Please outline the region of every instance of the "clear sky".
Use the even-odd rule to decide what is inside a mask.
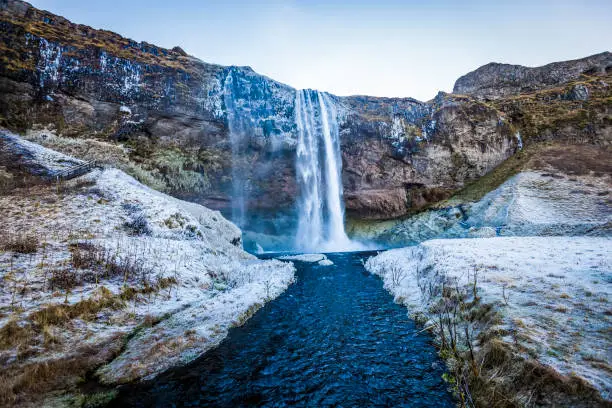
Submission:
[[[512,1],[392,0],[365,1],[359,0],[267,0],[263,1],[233,0],[31,0],[32,5],[63,16],[75,22],[114,31],[138,41],[145,41],[170,48],[178,44],[189,53],[207,62],[229,65],[249,65],[258,72],[298,88],[315,88],[339,95],[362,94],[381,96],[411,96],[421,100],[431,99],[440,90],[450,92],[457,77],[491,61],[535,66],[561,60],[578,58],[612,49],[612,0],[516,0]]]

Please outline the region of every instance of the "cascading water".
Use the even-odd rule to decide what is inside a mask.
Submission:
[[[232,156],[232,213],[231,220],[241,228],[246,224],[246,214],[247,210],[246,206],[247,182],[245,179],[239,163],[244,152],[248,145],[248,133],[252,126],[247,115],[241,114],[238,110],[236,104],[234,88],[236,85],[234,71],[230,70],[227,75],[224,82],[224,102],[226,109]]]
[[[313,90],[300,90],[296,92],[295,112],[298,135],[296,170],[300,193],[298,207],[298,226],[295,245],[297,249],[307,251],[335,251],[356,249],[357,245],[349,240],[344,228],[344,210],[342,197],[341,162],[339,143],[339,133],[336,109],[328,94]]]

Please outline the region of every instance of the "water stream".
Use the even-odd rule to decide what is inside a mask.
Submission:
[[[244,407],[249,406],[282,407],[286,406],[317,407],[329,406],[453,407],[453,401],[442,378],[443,367],[429,336],[421,331],[407,315],[405,308],[394,303],[391,296],[384,290],[380,279],[364,270],[362,262],[373,253],[330,253],[333,266],[321,266],[317,264],[297,263],[297,281],[282,295],[257,312],[244,326],[233,329],[221,344],[188,366],[171,370],[144,384],[127,386],[121,390],[117,399],[110,404],[114,407]]]

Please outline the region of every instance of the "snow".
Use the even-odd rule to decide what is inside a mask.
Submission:
[[[41,344],[35,347],[32,359],[59,359],[85,341],[100,343],[118,333],[128,334],[147,319],[161,320],[156,326],[141,329],[138,335],[131,339],[120,356],[100,371],[101,378],[109,383],[152,376],[173,365],[189,361],[219,343],[227,334],[228,328],[242,323],[257,309],[280,294],[294,281],[293,263],[274,260],[260,260],[244,251],[241,246],[241,231],[218,212],[168,196],[145,186],[121,171],[114,169],[96,170],[67,182],[59,190],[53,185],[43,185],[0,197],[2,236],[16,236],[26,233],[38,236],[38,251],[32,255],[0,250],[0,328],[12,319],[26,325],[31,313],[53,304],[75,304],[83,299],[94,298],[104,289],[117,296],[128,287],[139,289],[145,280],[154,283],[166,280],[174,283],[126,300],[124,309],[103,309],[94,320],[73,319],[69,325],[51,328],[61,340],[52,353]],[[69,244],[92,244],[118,263],[129,262],[137,267],[138,274],[125,282],[123,276],[107,277],[95,270],[96,282],[83,281],[69,291],[57,288],[50,290],[49,277],[55,269],[73,269]],[[64,162],[77,163],[76,159],[22,140],[18,136],[2,134],[40,167],[53,170],[61,169]],[[17,364],[16,349],[0,351],[0,357]],[[84,276],[87,270],[79,270],[79,276]]]
[[[84,164],[84,162],[75,158],[44,147],[28,141],[6,131],[0,130],[0,140],[4,150],[11,155],[18,156],[21,160],[20,164],[36,174],[44,176],[50,176],[73,167]]]
[[[37,67],[39,74],[39,83],[41,88],[45,87],[46,83],[50,82],[55,85],[59,81],[60,77],[59,69],[62,56],[62,50],[60,46],[50,42],[44,38],[41,37],[39,50],[40,58]]]
[[[414,314],[428,314],[427,302],[419,287],[419,279],[433,279],[437,276],[446,276],[458,279],[461,285],[469,286],[475,270],[478,274],[478,290],[483,302],[497,305],[503,317],[499,327],[516,334],[502,339],[509,344],[517,344],[526,351],[526,356],[536,356],[537,360],[567,375],[574,373],[589,381],[608,399],[612,390],[612,379],[605,367],[612,358],[612,340],[608,334],[610,325],[610,298],[612,291],[612,239],[605,237],[499,237],[487,238],[429,240],[417,246],[387,251],[367,261],[366,268],[371,272],[381,276],[387,289]]]
[[[523,143],[522,138],[520,132],[517,131],[515,134],[515,138],[517,139],[517,146],[519,150],[522,150],[523,148]]]

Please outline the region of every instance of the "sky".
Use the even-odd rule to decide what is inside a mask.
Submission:
[[[225,65],[248,65],[258,72],[294,87],[319,89],[339,95],[408,96],[424,101],[433,98],[440,91],[451,92],[456,78],[489,62],[499,62],[536,66],[556,61],[579,58],[612,49],[612,1],[522,0],[507,1],[445,0],[382,0],[374,1],[352,0],[250,0],[103,0],[31,0],[34,6],[63,16],[75,22],[113,31],[137,41],[144,41],[168,48],[178,45],[191,54],[207,62]]]

